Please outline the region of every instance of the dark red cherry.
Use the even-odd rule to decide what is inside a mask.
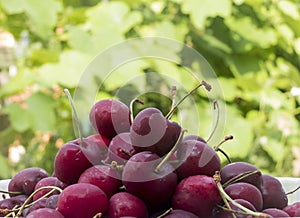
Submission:
[[[130,128],[131,123],[130,118],[130,111],[128,107],[123,103],[117,100],[111,99],[106,99],[98,101],[94,104],[90,112],[89,117],[93,127],[101,136],[105,136],[109,139],[111,139],[118,134],[124,132],[128,132]]]

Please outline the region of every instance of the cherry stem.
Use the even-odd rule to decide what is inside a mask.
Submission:
[[[224,188],[231,184],[235,183],[252,175],[256,174],[260,174],[261,172],[259,170],[256,170],[252,171],[247,171],[243,173],[241,173],[234,177],[230,179],[226,182],[223,185]]]
[[[249,215],[257,217],[268,218],[270,218],[270,216],[264,213],[258,212],[253,211],[247,208],[233,200],[225,191],[220,181],[221,181],[221,179],[220,172],[216,172],[214,176],[213,176],[220,194],[222,198],[223,199],[227,199],[225,200],[231,203],[231,204],[235,206]]]
[[[52,186],[46,186],[42,187],[38,189],[37,189],[32,193],[31,194],[25,201],[22,205],[21,207],[15,209],[18,211],[16,215],[16,217],[19,217],[22,213],[22,212],[26,207],[30,207],[31,206],[42,199],[49,196],[51,194],[56,191],[62,192],[62,189],[58,188],[60,187]],[[35,194],[42,190],[44,190],[45,189],[51,189],[51,190],[40,198],[33,202],[29,204],[28,203]]]
[[[213,150],[214,149],[217,153],[218,151],[220,152],[224,155],[229,163],[230,163],[232,162],[230,158],[226,153],[225,151],[220,148],[221,145],[229,140],[233,140],[231,139],[235,138],[231,135],[227,135],[229,136],[225,136],[225,137],[218,145],[214,146]]]
[[[219,118],[220,114],[218,102],[216,101],[217,100],[213,101],[213,107],[215,111],[216,109],[217,113],[216,122],[213,129],[208,138],[206,141],[206,142],[210,141],[216,131],[217,128],[219,123]]]
[[[80,146],[83,147],[83,138],[81,129],[79,120],[75,107],[73,100],[70,93],[68,89],[64,89],[64,93],[66,94],[71,105],[72,110],[73,114],[73,118],[75,121],[75,125],[77,129],[78,134],[80,142]]]
[[[0,190],[0,193],[7,194],[12,194],[19,195],[24,193],[21,192],[14,192],[10,191]]]
[[[172,86],[171,89],[171,94],[172,100],[171,111],[172,111],[176,104],[177,90],[176,86]],[[169,117],[173,117],[172,116],[174,112],[173,110],[172,114],[169,115]]]
[[[224,138],[218,145],[214,146],[214,150],[217,151],[219,150],[221,145],[228,141],[233,139],[234,137],[231,135],[227,135],[229,136],[225,136]]]
[[[101,218],[103,214],[100,212],[96,214],[92,217],[95,218]]]
[[[208,92],[209,91],[211,90],[211,86],[207,83],[205,81],[201,81],[200,83],[189,92],[181,99],[174,105],[165,117],[169,120],[174,112],[183,101],[197,90],[199,87],[204,86]]]
[[[103,160],[101,162],[102,164],[110,167],[118,171],[122,171],[124,167],[124,165],[117,165],[119,164],[115,161],[111,161],[111,163],[108,163]]]
[[[134,119],[133,108],[134,103],[138,103],[142,105],[144,105],[144,102],[141,100],[137,98],[133,98],[135,99],[131,100],[129,108],[130,108],[131,116],[130,114],[131,120],[132,123]]]
[[[175,144],[172,148],[163,159],[156,167],[155,170],[156,173],[159,173],[160,171],[160,169],[164,163],[168,161],[168,160],[175,151],[180,143],[182,139],[185,132],[187,132],[187,130],[181,130],[180,134]]]
[[[120,152],[128,156],[128,157],[132,157],[132,155],[128,152],[121,148],[120,147],[119,152]]]
[[[169,208],[169,209],[165,211],[165,212],[155,218],[163,218],[164,217],[173,211],[173,208]]]
[[[298,186],[298,187],[291,191],[285,194],[288,195],[293,194],[294,193],[300,189],[300,186]]]
[[[230,209],[222,206],[220,205],[216,205],[217,207],[225,211],[226,211],[236,214],[248,215],[248,213],[243,211]]]
[[[225,157],[229,163],[233,163],[232,162],[230,158],[225,151],[220,148],[217,150],[222,153]]]

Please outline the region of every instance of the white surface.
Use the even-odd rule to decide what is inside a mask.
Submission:
[[[287,193],[291,191],[296,189],[299,185],[300,187],[300,178],[281,177],[277,177],[282,184],[285,191]],[[289,204],[291,204],[297,201],[300,201],[300,190],[299,190],[294,193],[289,195],[288,194]],[[9,181],[11,180],[9,179],[5,180],[0,180],[0,190],[4,190],[7,191]],[[2,195],[0,195],[0,200],[2,197]]]
[[[8,180],[0,180],[0,190],[2,190],[7,191],[8,189],[8,184],[10,180],[11,179],[6,179]],[[0,194],[0,199],[2,199],[2,194]],[[4,195],[8,197],[8,195],[6,194]]]
[[[282,184],[285,191],[287,193],[294,190],[298,187],[300,186],[300,178],[281,177],[280,177],[277,177]],[[289,204],[291,204],[297,201],[300,201],[300,190],[297,190],[295,193],[288,195]]]

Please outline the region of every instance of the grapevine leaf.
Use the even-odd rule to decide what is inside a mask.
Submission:
[[[184,13],[187,13],[191,15],[191,18],[195,26],[201,29],[205,28],[204,27],[205,21],[207,17],[213,16],[217,16],[217,15],[226,17],[226,16],[230,15],[231,11],[231,1],[229,0],[204,0],[200,1],[196,0],[187,0],[182,2],[182,9]]]

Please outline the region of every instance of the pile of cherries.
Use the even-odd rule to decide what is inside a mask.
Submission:
[[[239,217],[300,217],[300,202],[288,205],[287,195],[278,179],[272,176],[261,173],[254,165],[244,162],[233,162],[221,167],[221,162],[217,152],[222,151],[219,146],[210,147],[204,139],[196,135],[190,135],[176,122],[170,120],[172,114],[177,107],[173,106],[165,117],[160,110],[152,107],[143,109],[134,118],[130,108],[120,101],[112,99],[103,99],[94,104],[89,114],[91,123],[97,134],[86,137],[80,137],[63,145],[56,155],[54,163],[54,172],[50,175],[44,170],[40,168],[26,168],[16,174],[11,180],[8,187],[9,198],[0,201],[0,216],[6,217],[49,218],[96,218],[103,217],[114,218],[127,217],[144,218],[153,217],[180,218],[213,217],[220,218]],[[233,137],[225,137],[225,141]]]

